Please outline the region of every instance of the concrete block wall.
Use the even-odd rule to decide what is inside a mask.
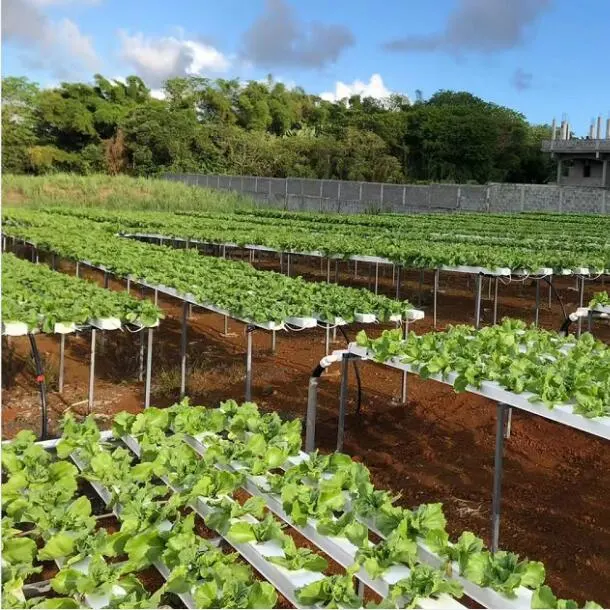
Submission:
[[[163,178],[191,185],[240,192],[254,200],[257,206],[299,211],[342,213],[373,213],[382,212],[393,213],[469,211],[497,213],[530,212],[538,211],[610,214],[610,189],[595,187],[496,183],[485,185],[456,185],[452,184],[406,185],[330,180],[184,174],[165,174]]]

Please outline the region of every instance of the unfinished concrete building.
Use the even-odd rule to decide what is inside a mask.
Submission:
[[[551,140],[542,141],[542,150],[550,153],[557,162],[557,173],[556,181],[558,185],[590,186],[610,188],[610,118],[606,121],[604,138],[602,134],[602,118],[598,117],[590,126],[589,133],[586,138],[577,138],[571,137],[570,124],[564,119],[558,129],[554,118],[552,125],[552,135]]]

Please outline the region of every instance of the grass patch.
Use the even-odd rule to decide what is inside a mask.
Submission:
[[[187,359],[186,383],[187,389],[187,395],[205,395],[211,391],[217,390],[219,384],[227,386],[237,385],[243,383],[245,375],[244,364],[241,360],[237,362],[215,362],[205,358],[199,358],[195,355],[191,360]],[[161,365],[153,374],[153,390],[156,395],[166,397],[178,397],[180,392],[181,374],[181,366],[171,365]]]
[[[138,178],[124,176],[60,174],[42,176],[4,175],[2,183],[2,199],[5,206],[17,206],[40,207],[62,205],[81,207],[103,207],[108,209],[131,210],[157,210],[161,211],[184,210],[209,210],[220,211],[253,206],[255,201],[237,193],[213,190],[160,179]]]

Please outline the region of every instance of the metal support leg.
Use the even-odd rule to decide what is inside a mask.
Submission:
[[[138,381],[143,381],[144,375],[144,352],[145,346],[143,333],[139,333],[140,335],[139,363]]]
[[[433,296],[433,328],[436,329],[437,325],[437,299],[439,279],[440,269],[436,268],[434,272]]]
[[[325,353],[326,355],[330,353],[330,324],[326,324],[325,344]]]
[[[512,407],[507,407],[506,412],[506,425],[504,433],[504,437],[505,439],[509,439],[511,434],[512,416],[513,411]]]
[[[255,328],[254,326],[248,325],[246,330],[247,338],[246,370],[245,387],[245,401],[247,402],[251,401],[252,395],[252,335]]]
[[[493,324],[495,325],[497,324],[498,302],[498,291],[499,279],[496,275],[495,279],[494,292],[493,315]]]
[[[103,287],[106,289],[108,288],[109,282],[109,275],[107,271],[104,271]]]
[[[46,440],[48,433],[48,419],[46,393],[46,386],[42,364],[42,363],[34,335],[28,334],[29,338],[31,349],[36,371],[36,380],[39,386],[39,390],[41,403],[41,440]]]
[[[539,325],[540,297],[540,280],[536,278],[535,283],[535,318],[534,323],[536,327]]]
[[[308,397],[306,419],[306,427],[305,450],[307,452],[313,452],[315,448],[316,410],[317,412],[317,390],[319,381],[319,377],[312,376],[309,381],[308,392]]]
[[[78,260],[76,263],[75,271],[75,275],[76,277],[80,277],[80,264]]]
[[[584,302],[584,289],[585,281],[584,277],[580,278],[579,301],[579,306],[583,308]],[[580,337],[582,330],[582,318],[579,316],[577,326],[577,337]]]
[[[482,284],[482,275],[478,274],[476,277],[476,285],[475,308],[475,328],[478,329],[480,328],[481,298]]]
[[[154,290],[154,304],[157,305],[158,305],[158,290],[156,287]]]
[[[331,262],[329,257],[327,260],[327,270],[326,279],[327,283],[330,283],[330,272]]]
[[[148,334],[147,349],[146,368],[145,395],[144,408],[148,408],[150,405],[151,383],[152,377],[152,358],[153,348],[152,350],[153,342],[153,328],[148,328]]]
[[[552,275],[549,279],[548,286],[548,306],[549,310],[551,310],[552,304],[552,289],[553,277]]]
[[[358,277],[358,262],[356,259],[354,262],[354,279],[357,279]]]
[[[345,418],[347,401],[348,387],[349,362],[347,354],[344,354],[341,362],[341,379],[340,394],[339,409],[338,426],[336,451],[340,453],[343,449],[344,438]]]
[[[88,413],[92,413],[91,412],[93,408],[94,398],[94,389],[95,367],[96,330],[94,327],[91,332],[90,364],[89,379],[88,402]]]
[[[183,398],[186,392],[186,362],[187,340],[187,326],[188,304],[185,300],[183,303],[182,314],[181,341],[181,374],[180,397]]]
[[[363,581],[362,580],[358,580],[358,589],[357,593],[359,598],[362,599],[363,599],[365,590],[365,586]]]
[[[127,276],[126,283],[126,288],[127,294],[130,294],[131,282],[130,278],[128,277]]]
[[[63,393],[64,381],[64,369],[65,347],[65,334],[60,334],[60,353],[59,370],[58,389],[59,393]]]
[[[498,403],[497,408],[496,440],[494,466],[493,490],[492,503],[492,522],[491,549],[494,553],[498,551],[499,547],[500,515],[501,509],[501,494],[503,467],[503,457],[505,434],[505,425],[508,408],[504,403]]]
[[[337,284],[338,282],[338,267],[339,263],[338,260],[335,260],[335,276],[334,283]]]
[[[408,373],[405,371],[402,372],[401,397],[401,404],[407,404],[408,388]],[[403,331],[403,340],[406,340],[408,336],[409,322],[407,319],[404,324]]]
[[[288,252],[287,257],[287,276],[290,277],[291,271],[291,256]]]
[[[401,273],[401,268],[399,265],[396,269],[396,297],[395,295],[396,300],[400,300],[400,293]]]
[[[225,315],[224,318],[224,327],[223,334],[224,336],[228,336],[228,316]]]
[[[375,263],[375,276],[374,293],[378,295],[378,289],[379,271],[379,262]]]

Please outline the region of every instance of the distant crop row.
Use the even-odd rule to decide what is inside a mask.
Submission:
[[[201,256],[195,250],[180,250],[136,242],[115,236],[96,223],[82,219],[24,211],[12,216],[12,221],[4,224],[3,231],[8,235],[33,242],[39,247],[74,261],[88,261],[122,278],[131,277],[149,284],[172,288],[183,296],[188,296],[204,306],[208,304],[240,318],[262,323],[267,322],[283,323],[289,318],[307,317],[330,323],[340,318],[348,322],[354,320],[358,314],[373,314],[379,321],[399,320],[406,317],[413,308],[407,301],[399,302],[363,289],[355,289],[331,284],[306,282],[300,278],[290,278],[278,273],[257,270],[245,263]]]
[[[153,233],[172,237],[189,238],[219,244],[258,245],[286,252],[318,252],[331,256],[348,257],[356,255],[385,258],[399,265],[414,268],[435,268],[443,266],[477,266],[494,269],[528,270],[532,272],[547,268],[555,271],[589,269],[592,273],[610,269],[610,220],[602,218],[568,216],[563,222],[553,215],[493,216],[474,214],[400,216],[396,215],[360,216],[312,214],[296,214],[272,210],[240,211],[225,214],[210,212],[193,213],[117,212],[97,209],[58,208],[48,211],[53,215],[71,216],[101,222],[107,229],[127,233]]]

